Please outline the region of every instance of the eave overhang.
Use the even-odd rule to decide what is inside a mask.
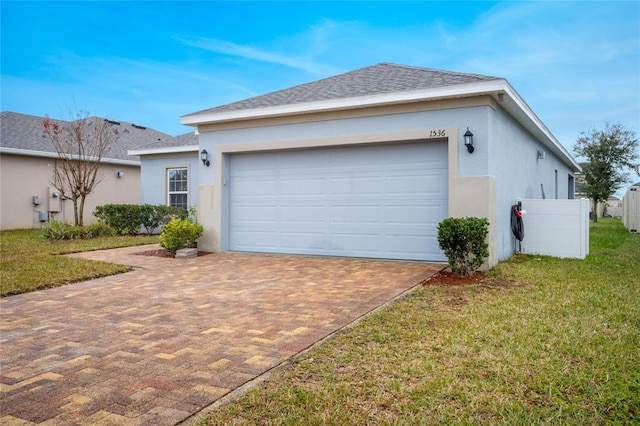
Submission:
[[[129,150],[128,155],[132,155],[140,156],[147,155],[170,154],[174,153],[199,152],[199,145],[190,145],[188,146],[164,147],[145,149]]]
[[[0,147],[0,154],[8,154],[26,156],[33,157],[57,159],[59,158],[58,154],[54,152],[38,151],[21,149],[4,147]],[[140,160],[127,160],[108,158],[102,157],[99,163],[117,165],[140,166]],[[71,158],[75,159],[79,159],[78,155],[72,155]],[[95,158],[86,158],[90,161],[95,161]]]
[[[582,171],[580,166],[537,116],[509,83],[503,79],[496,79],[490,81],[407,91],[378,94],[366,96],[282,105],[278,106],[230,111],[206,111],[180,116],[180,123],[196,127],[201,125],[298,115],[401,104],[406,103],[430,101],[445,99],[471,97],[489,95],[508,113],[537,139],[575,172]],[[131,150],[129,155],[140,155],[139,153],[133,154]]]

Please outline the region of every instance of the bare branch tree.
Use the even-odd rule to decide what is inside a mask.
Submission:
[[[102,156],[112,144],[116,143],[119,137],[118,132],[110,121],[91,117],[86,113],[81,111],[76,114],[76,120],[58,123],[52,120],[47,116],[39,125],[52,142],[58,156],[55,163],[51,183],[61,194],[61,196],[72,201],[74,209],[74,220],[76,226],[83,226],[83,216],[86,197],[91,194],[103,178],[99,173]]]

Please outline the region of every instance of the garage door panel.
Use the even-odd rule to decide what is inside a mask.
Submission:
[[[440,173],[427,174],[425,173],[408,174],[406,173],[401,176],[391,176],[386,179],[386,188],[387,194],[436,194],[440,197],[445,186],[442,181]]]
[[[379,204],[365,206],[359,205],[358,206],[350,205],[336,206],[336,205],[329,207],[329,212],[330,224],[337,224],[357,226],[377,225],[381,224],[380,215],[381,217],[381,210]]]
[[[385,208],[386,219],[386,223],[390,225],[407,225],[419,230],[416,226],[424,225],[431,225],[433,222],[429,222],[429,218],[433,218],[439,221],[437,218],[440,216],[440,206],[419,206],[406,205],[402,206],[390,206]]]
[[[447,142],[427,142],[329,148],[232,155],[229,162],[229,248],[233,250],[424,260],[446,260],[437,245],[437,224],[447,216]]]
[[[324,178],[316,178],[312,179],[301,176],[299,177],[289,177],[282,179],[282,184],[280,188],[280,196],[284,197],[291,196],[303,196],[324,195],[326,191],[326,184]]]
[[[237,231],[234,237],[237,250],[244,251],[248,251],[249,247],[253,251],[263,251],[268,252],[272,251],[275,242],[278,237],[278,234],[275,230],[269,231],[261,229],[249,229],[245,231]]]
[[[238,222],[252,223],[265,222],[277,222],[279,218],[278,215],[278,208],[271,206],[246,206],[246,205],[241,208],[237,209],[236,218]]]
[[[254,197],[264,197],[270,195],[277,195],[277,190],[276,181],[263,179],[258,180],[245,178],[243,179],[237,179],[234,183],[237,189],[236,194],[238,199],[246,198],[251,199]]]
[[[283,205],[280,211],[281,215],[280,217],[282,221],[291,224],[309,224],[320,225],[325,223],[326,219],[326,207],[324,204],[320,205],[313,205],[305,204],[303,205]]]
[[[323,254],[327,249],[328,241],[325,237],[325,233],[295,232],[281,232],[282,237],[280,246],[274,250],[280,253],[316,254]]]
[[[330,255],[343,256],[374,257],[379,254],[380,235],[345,233],[329,233],[330,249]]]
[[[377,194],[379,193],[381,180],[380,176],[371,174],[370,176],[343,176],[331,179],[327,179],[327,193],[330,195],[357,195],[359,196]]]

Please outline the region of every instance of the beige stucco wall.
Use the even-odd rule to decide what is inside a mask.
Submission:
[[[0,159],[0,229],[12,229],[40,227],[39,212],[47,212],[51,210],[62,210],[51,214],[52,218],[73,223],[74,219],[72,202],[68,200],[59,202],[59,198],[53,198],[51,193],[56,190],[50,187],[50,182],[55,159],[8,154],[1,154]],[[109,164],[102,164],[100,172],[103,181],[96,187],[96,191],[87,198],[84,211],[84,221],[85,225],[95,222],[96,218],[92,214],[96,206],[109,203],[125,203],[138,204],[140,200],[140,166]],[[32,202],[33,195],[39,195],[43,202],[38,206],[34,206]],[[119,170],[125,174],[119,178],[115,175]]]
[[[468,177],[460,177],[450,176],[449,199],[449,215],[456,218],[471,217],[487,218],[489,222],[487,241],[489,245],[489,256],[481,269],[486,269],[498,263],[497,242],[497,215],[496,208],[497,204],[496,181],[494,177],[490,176]]]

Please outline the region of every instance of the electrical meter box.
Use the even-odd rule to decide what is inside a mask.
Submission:
[[[42,201],[42,198],[38,195],[33,195],[32,200],[33,204],[36,205],[40,205]]]

